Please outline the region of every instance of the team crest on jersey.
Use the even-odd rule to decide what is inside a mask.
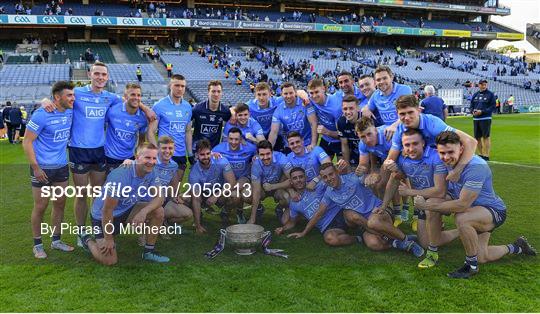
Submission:
[[[209,118],[210,121],[213,122],[215,121],[215,115],[210,115]]]
[[[176,117],[178,118],[183,117],[182,111],[176,111]]]

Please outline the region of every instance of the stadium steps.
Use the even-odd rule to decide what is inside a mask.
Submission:
[[[167,71],[164,64],[160,61],[161,62],[153,63],[154,68],[162,75],[165,80],[168,80]],[[174,73],[174,70],[173,71]]]
[[[121,63],[122,64],[127,63],[131,63],[126,55],[118,45],[110,45],[111,50],[113,55],[116,60],[117,63]]]

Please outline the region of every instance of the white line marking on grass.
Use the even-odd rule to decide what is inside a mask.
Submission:
[[[496,161],[488,161],[488,163],[496,164],[507,165],[519,167],[525,168],[540,169],[540,166],[525,165],[521,164],[513,163],[504,162]]]

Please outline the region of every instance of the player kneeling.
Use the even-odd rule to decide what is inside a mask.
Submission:
[[[229,223],[228,218],[228,210],[230,210],[237,204],[236,200],[238,199],[236,191],[238,188],[236,179],[230,164],[226,157],[217,158],[212,156],[210,140],[205,139],[197,141],[196,148],[197,162],[192,166],[189,176],[189,187],[190,189],[195,229],[198,234],[206,232],[206,228],[202,225],[201,218],[201,208],[203,205],[209,207],[217,206],[221,208],[222,227],[226,227]],[[209,186],[209,189],[204,187]]]
[[[428,226],[433,223],[440,224],[441,214],[455,214],[455,222],[466,253],[465,264],[455,271],[447,275],[452,278],[468,278],[478,273],[478,263],[485,263],[495,261],[508,254],[517,254],[536,255],[536,251],[522,235],[512,244],[493,246],[489,245],[490,236],[494,229],[502,225],[506,219],[506,206],[500,197],[494,193],[492,179],[492,173],[486,162],[475,154],[472,159],[465,165],[457,182],[449,182],[448,190],[451,200],[433,198],[426,200],[421,197],[415,197],[415,206],[422,210],[426,210],[428,214]],[[441,160],[445,163],[449,171],[455,169],[462,158],[464,147],[460,140],[460,136],[455,131],[444,131],[436,137],[437,150]],[[436,264],[438,258],[437,247],[439,239],[430,237],[430,247],[427,256],[432,258]],[[430,219],[429,214],[436,216]]]
[[[383,203],[388,204],[395,193],[399,191],[399,195],[403,197],[408,197],[421,196],[427,199],[444,197],[447,188],[446,179],[448,172],[446,167],[440,159],[436,150],[426,145],[421,133],[416,129],[409,129],[402,134],[403,155],[400,155],[396,163],[393,159],[387,159],[384,163],[386,169],[393,172],[385,192]],[[429,241],[429,234],[435,232],[440,235],[440,245],[448,243],[454,240],[458,235],[457,229],[445,231],[441,231],[441,223],[430,225],[437,230],[427,230],[426,217],[426,212],[414,210],[418,213],[418,226],[417,231],[419,242],[423,247],[428,247]],[[418,264],[420,268],[426,268],[431,267],[431,260],[427,258]],[[408,179],[410,186],[406,183]]]
[[[278,203],[275,211],[279,221],[282,225],[287,219],[288,211],[284,210],[288,205],[289,194],[285,190],[290,186],[290,182],[286,177],[286,173],[289,165],[287,157],[283,154],[276,151],[272,151],[272,145],[268,140],[263,140],[257,144],[257,151],[258,155],[252,163],[251,174],[251,182],[253,190],[252,201],[252,209],[250,218],[247,223],[259,223],[262,217],[263,209],[261,202],[268,196],[273,197],[275,202]]]
[[[323,235],[325,243],[331,246],[340,246],[352,244],[356,241],[356,238],[346,233],[345,229],[347,228],[341,209],[337,206],[330,206],[323,213],[318,211],[320,202],[323,197],[326,190],[326,185],[322,182],[318,182],[313,191],[307,190],[307,177],[304,169],[299,167],[294,167],[290,172],[290,181],[293,189],[299,196],[299,200],[291,200],[289,204],[290,214],[283,227],[276,228],[275,233],[279,235],[285,231],[294,228],[301,215],[309,220],[306,228],[312,229],[315,225],[320,230]],[[304,233],[293,233],[287,236],[299,238],[304,235]]]
[[[127,230],[126,223],[131,223],[136,226],[142,225],[146,231],[146,242],[142,256],[143,260],[158,262],[168,262],[169,258],[161,255],[153,250],[158,236],[158,230],[162,225],[164,219],[163,198],[158,196],[137,212],[132,212],[137,203],[144,197],[151,187],[159,188],[158,174],[154,170],[158,156],[158,148],[152,144],[144,144],[138,148],[135,164],[117,168],[108,175],[102,191],[103,196],[96,198],[93,204],[91,216],[95,240],[91,239],[89,234],[83,235],[83,242],[98,262],[105,265],[115,265],[118,260],[114,238],[122,229]],[[129,221],[130,213],[134,217]]]

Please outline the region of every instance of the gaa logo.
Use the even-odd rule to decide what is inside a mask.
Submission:
[[[14,21],[17,23],[31,23],[30,19],[28,17],[24,16],[18,16],[20,15],[16,16],[15,15]]]
[[[59,24],[60,22],[56,17],[52,16],[46,16],[42,18],[42,19],[44,23]]]
[[[70,17],[69,22],[75,24],[85,24],[85,22],[84,18],[80,17]]]
[[[183,20],[175,19],[171,21],[171,24],[175,26],[185,26],[185,24]],[[196,23],[195,24],[194,26],[196,26]],[[198,21],[194,21],[196,22]]]
[[[89,118],[101,118],[105,117],[106,110],[105,108],[97,107],[93,107],[89,106],[85,108],[86,110],[86,117]]]
[[[148,19],[147,22],[148,25],[155,26],[162,26],[162,24],[160,20],[156,19]]]
[[[111,25],[113,24],[111,20],[108,18],[100,18],[102,17],[96,19],[96,21],[97,24],[102,24]]]
[[[54,134],[54,137],[53,142],[63,142],[68,140],[70,135],[70,128],[65,128],[67,129],[56,130]]]
[[[136,20],[128,18],[124,18],[123,20],[122,18],[122,24],[129,25],[137,25],[137,24]]]

